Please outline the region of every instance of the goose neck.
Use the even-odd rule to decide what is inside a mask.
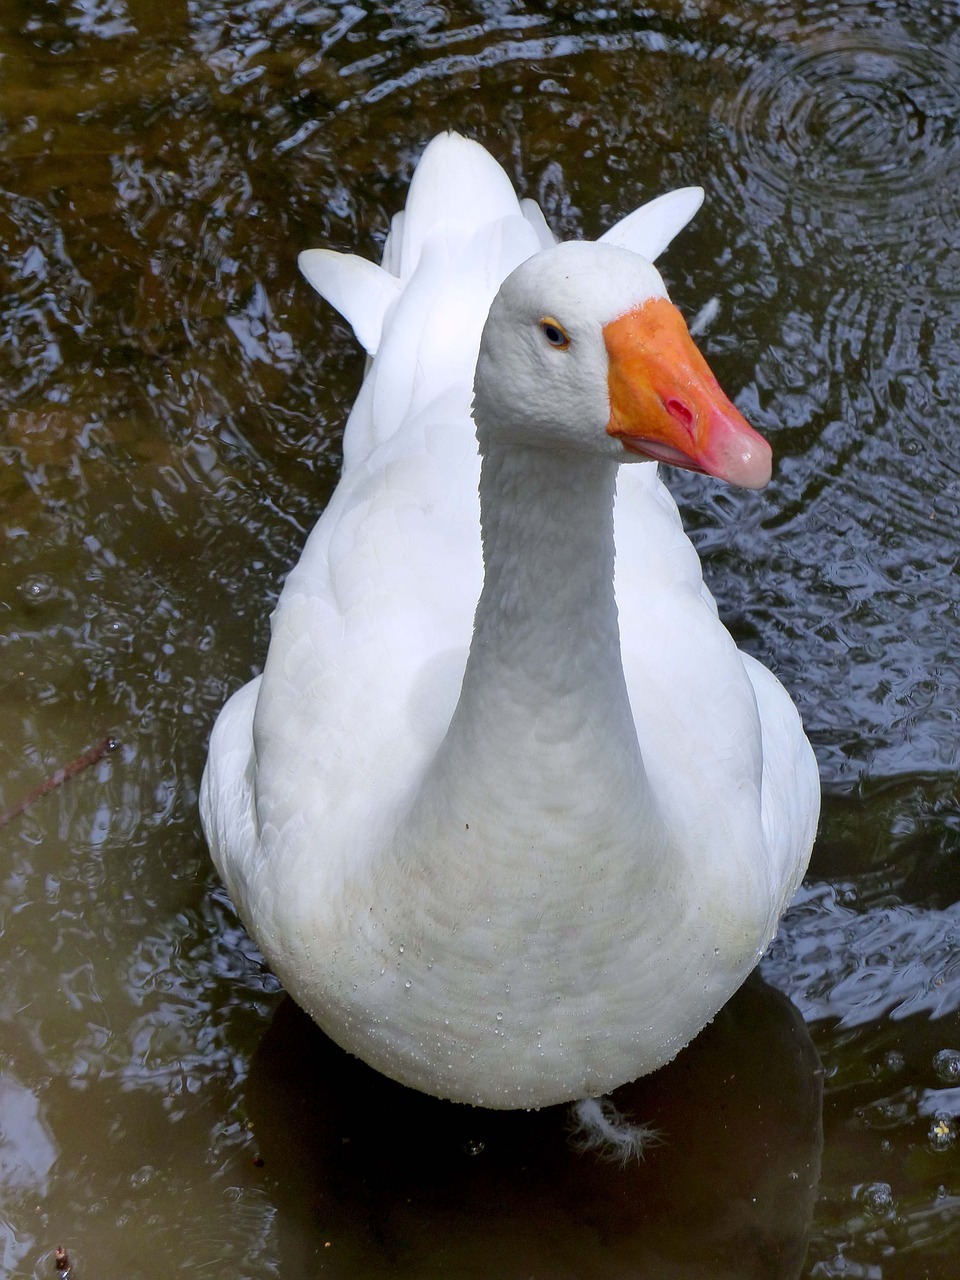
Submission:
[[[620,671],[619,633],[614,592],[614,503],[617,467],[608,459],[515,446],[487,448],[482,465],[480,487],[481,525],[484,561],[484,585],[477,608],[471,662],[490,656],[543,671],[546,659],[556,675],[581,680],[585,671],[601,660]]]

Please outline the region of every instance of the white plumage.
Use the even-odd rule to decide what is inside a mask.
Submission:
[[[320,250],[301,255],[303,274],[348,318],[372,359],[345,432],[343,475],[277,605],[264,673],[231,698],[214,727],[200,808],[214,860],[246,925],[292,996],[341,1044],[393,1078],[435,1095],[497,1107],[528,1107],[599,1094],[667,1062],[712,1017],[758,961],[807,866],[820,803],[816,766],[793,705],[774,677],[734,646],[701,579],[699,562],[650,457],[667,458],[747,484],[764,483],[764,449],[715,386],[688,371],[666,391],[656,337],[674,314],[651,262],[700,206],[700,190],[675,191],[628,216],[597,243],[555,246],[537,205],[518,199],[504,173],[480,146],[448,133],[427,148],[385,246],[382,266]],[[629,368],[643,356],[641,408],[655,392],[656,429],[623,400],[622,343]],[[704,444],[707,418],[733,443]],[[470,420],[475,366],[477,425]]]

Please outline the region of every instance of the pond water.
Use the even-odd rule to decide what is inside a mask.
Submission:
[[[61,768],[112,735],[118,746],[8,818],[0,840],[0,1276],[53,1277],[60,1243],[80,1278],[170,1277],[771,1277],[954,1278],[960,1266],[960,832],[957,629],[960,526],[960,16],[957,1],[683,0],[579,8],[565,0],[247,0],[0,0],[0,459],[0,810],[12,810]],[[670,476],[723,614],[741,643],[774,669],[799,702],[823,771],[825,810],[809,876],[762,970],[688,1052],[621,1100],[665,1134],[644,1164],[621,1171],[570,1149],[563,1111],[502,1117],[411,1096],[338,1053],[283,998],[214,878],[195,806],[209,727],[227,695],[259,668],[271,602],[336,480],[340,429],[363,369],[353,337],[296,275],[296,251],[322,244],[375,256],[425,141],[450,125],[484,142],[563,236],[593,236],[648,196],[681,184],[705,185],[706,207],[662,263],[673,297],[688,314],[719,301],[703,344],[721,380],[776,449],[775,481],[761,495],[730,491],[694,476]]]

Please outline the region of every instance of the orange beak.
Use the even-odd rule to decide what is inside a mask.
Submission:
[[[649,459],[714,476],[735,485],[755,489],[765,486],[771,477],[772,452],[768,443],[751,427],[725,395],[690,336],[679,310],[665,298],[656,298],[603,327],[609,362],[608,382],[610,413],[607,431],[627,449]]]

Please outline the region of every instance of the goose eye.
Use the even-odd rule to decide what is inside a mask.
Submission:
[[[570,337],[562,325],[551,317],[546,317],[540,320],[540,328],[550,345],[559,350],[566,350],[570,345]]]

